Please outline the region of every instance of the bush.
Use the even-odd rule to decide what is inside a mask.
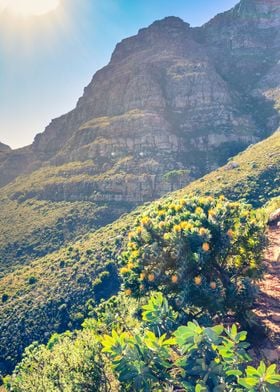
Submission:
[[[152,290],[159,290],[165,294],[176,308],[193,307],[202,309],[213,315],[217,313],[226,314],[229,310],[241,315],[251,307],[254,297],[254,287],[253,282],[261,277],[263,272],[262,257],[262,251],[264,244],[264,225],[256,219],[255,213],[249,206],[236,202],[230,202],[221,197],[216,200],[210,197],[188,197],[174,203],[171,199],[152,207],[137,223],[136,229],[129,234],[129,240],[126,251],[122,255],[122,267],[119,271],[123,277],[125,290],[128,295],[139,297]]]
[[[30,276],[28,279],[28,284],[32,285],[36,283],[37,282],[37,278],[33,276]]]
[[[5,293],[2,295],[2,303],[4,303],[8,301],[9,297],[9,295]]]
[[[280,375],[276,374],[276,365],[266,366],[263,362],[256,368],[246,365],[250,359],[247,353],[246,332],[238,332],[235,324],[230,328],[225,328],[221,325],[206,328],[201,326],[196,322],[190,322],[185,326],[180,326],[174,331],[167,334],[157,334],[149,329],[149,319],[154,324],[157,318],[159,329],[163,321],[161,314],[174,314],[160,293],[152,298],[144,309],[143,318],[146,322],[146,327],[137,333],[132,333],[128,330],[123,332],[113,330],[111,335],[105,335],[102,340],[103,352],[107,353],[121,386],[121,391],[191,391],[195,392],[220,391],[261,391],[266,392],[279,390]],[[172,321],[176,323],[176,314]]]
[[[55,335],[50,341],[48,347],[36,343],[31,346],[25,351],[25,355],[22,361],[16,368],[13,375],[4,379],[5,385],[8,391],[19,392],[28,392],[51,391],[53,392],[66,391],[72,392],[77,391],[105,391],[106,381],[103,374],[104,370],[102,360],[99,359],[97,340],[94,334],[85,330],[80,334],[78,339],[68,333],[64,335]]]
[[[267,367],[263,362],[256,369],[249,365],[250,358],[247,353],[246,332],[238,332],[236,325],[226,328],[222,325],[205,327],[194,321],[181,325],[179,315],[168,303],[161,293],[155,293],[144,306],[139,308],[136,301],[121,294],[97,306],[93,312],[94,318],[85,321],[83,331],[73,333],[67,332],[62,335],[54,334],[46,346],[35,344],[26,350],[25,357],[15,370],[13,375],[4,379],[5,386],[10,391],[16,392],[65,391],[74,392],[97,391],[127,391],[131,392],[174,391],[233,391],[270,392],[279,390],[280,377],[276,372],[275,364]],[[137,317],[140,311],[141,317]]]

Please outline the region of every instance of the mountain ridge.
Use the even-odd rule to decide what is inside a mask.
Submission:
[[[136,36],[125,39],[116,46],[108,65],[97,72],[79,100],[75,109],[51,122],[42,134],[36,136],[32,145],[14,152],[2,164],[2,174],[0,184],[4,185],[20,174],[29,173],[46,164],[56,164],[61,162],[61,149],[69,141],[82,125],[93,119],[124,115],[131,110],[153,111],[163,122],[166,115],[171,124],[162,124],[168,133],[178,131],[183,134],[195,129],[202,131],[205,126],[216,130],[220,127],[225,134],[227,129],[236,134],[238,128],[244,128],[247,139],[234,135],[241,149],[267,135],[277,128],[278,119],[278,110],[274,111],[273,102],[275,94],[279,97],[277,92],[266,93],[265,76],[272,66],[276,66],[279,59],[279,43],[276,38],[280,17],[279,0],[269,2],[248,0],[243,0],[231,10],[219,15],[201,27],[192,29],[189,24],[177,17],[168,17],[140,30]],[[193,73],[193,91],[198,90],[195,106],[185,100],[189,94],[195,100],[195,94],[187,87],[189,73]],[[262,124],[255,124],[259,121],[254,112],[265,104],[268,112]],[[205,100],[211,95],[210,88],[217,93],[211,97],[216,103],[217,108],[209,106]],[[94,151],[90,153],[77,154],[73,159],[77,160],[94,157]],[[211,112],[211,118],[195,109],[199,105]],[[141,123],[132,125],[140,131],[147,132]],[[276,41],[277,53],[272,55],[272,43]],[[190,110],[196,112],[195,121],[191,122]],[[184,87],[178,86],[174,78],[180,79]],[[155,125],[151,124],[149,134],[155,132]],[[230,30],[224,20],[231,21]],[[265,86],[258,88],[259,79]],[[203,82],[205,86],[205,91],[200,89]],[[252,32],[258,38],[252,40]],[[191,166],[186,161],[182,166]],[[186,129],[186,121],[191,123]],[[212,165],[207,171],[216,168]],[[252,86],[257,87],[252,93]],[[199,176],[205,174],[200,170]],[[201,77],[200,82],[194,79]],[[120,76],[130,73],[127,77]],[[264,58],[267,62],[259,61]],[[214,122],[213,117],[219,119]],[[248,139],[253,134],[254,138]]]

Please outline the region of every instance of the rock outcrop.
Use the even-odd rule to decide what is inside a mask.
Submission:
[[[243,0],[231,10],[219,15],[200,28],[193,28],[179,18],[169,17],[155,23],[118,44],[108,65],[96,73],[73,111],[53,121],[42,134],[37,135],[32,146],[11,152],[0,164],[0,185],[5,185],[19,175],[33,172],[40,167],[61,167],[72,162],[91,162],[93,175],[84,184],[82,180],[75,184],[80,188],[75,190],[75,185],[58,181],[45,187],[43,179],[40,191],[31,193],[37,198],[47,198],[50,192],[45,189],[55,187],[57,198],[62,201],[68,195],[80,194],[78,199],[133,201],[137,203],[152,199],[181,186],[226,162],[228,158],[271,133],[277,128],[279,121],[280,82],[279,77],[280,45],[279,31],[280,17],[280,0]]]

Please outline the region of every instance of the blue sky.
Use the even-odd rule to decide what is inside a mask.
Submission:
[[[218,13],[227,10],[237,3],[238,0],[76,0],[61,0],[61,7],[46,16],[34,16],[24,19],[4,13],[0,14],[0,141],[8,144],[14,148],[20,147],[31,143],[36,133],[42,132],[47,124],[54,118],[65,113],[74,107],[85,86],[89,83],[96,70],[107,64],[117,42],[124,38],[136,34],[139,29],[150,24],[155,20],[172,15],[179,16],[193,26],[200,26]]]

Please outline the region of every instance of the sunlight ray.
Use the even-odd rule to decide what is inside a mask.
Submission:
[[[0,0],[0,10],[5,11],[11,12],[21,17],[39,16],[47,14],[57,9],[60,4],[60,0]]]

